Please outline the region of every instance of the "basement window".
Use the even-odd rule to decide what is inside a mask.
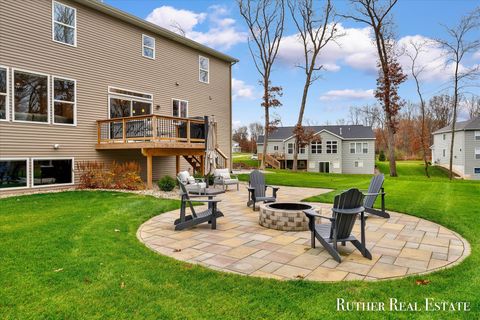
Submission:
[[[0,190],[16,189],[28,187],[28,159],[0,159]]]
[[[74,169],[73,165],[74,161],[72,157],[69,159],[33,159],[32,181],[34,187],[44,186],[63,185],[69,185],[74,183],[74,174],[73,176]]]

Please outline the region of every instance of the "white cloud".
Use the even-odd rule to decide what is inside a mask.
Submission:
[[[234,78],[232,78],[232,99],[235,100],[239,98],[253,99],[255,98],[255,94],[254,87],[251,85],[247,85],[243,80],[239,80]]]
[[[480,50],[478,50],[473,56],[474,59],[476,59],[480,60]]]
[[[237,129],[242,126],[242,122],[239,120],[233,120],[232,123],[232,129]]]
[[[247,33],[238,30],[235,25],[236,21],[228,16],[229,12],[226,8],[222,6],[215,5],[208,8],[208,12],[202,12],[198,13],[190,10],[179,9],[169,6],[162,6],[155,9],[147,16],[146,20],[177,33],[182,34],[186,37],[208,46],[223,50],[227,50],[236,44],[247,41]],[[200,31],[197,29],[206,23],[208,24],[206,27],[207,31]]]
[[[360,99],[369,99],[374,98],[374,90],[372,89],[366,90],[344,89],[342,90],[331,90],[321,96],[320,99],[321,100],[329,101],[334,100],[339,100]]]

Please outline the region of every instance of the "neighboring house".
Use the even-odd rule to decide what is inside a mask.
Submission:
[[[240,145],[237,141],[233,140],[232,141],[232,153],[240,153],[241,151],[241,149]]]
[[[298,168],[313,172],[341,173],[358,174],[373,174],[375,169],[375,136],[372,128],[360,125],[328,125],[324,126],[312,126],[306,127],[316,132],[316,140],[307,146],[300,148],[298,156]],[[294,151],[296,147],[295,142],[295,137],[293,133],[294,127],[279,127],[269,135],[269,139],[267,147],[267,153],[269,157],[273,158],[277,161],[281,168],[292,168],[293,164]],[[264,136],[260,136],[256,146],[259,153],[263,151],[263,146]],[[275,161],[271,161],[273,167]]]
[[[453,171],[457,174],[466,179],[471,179],[480,180],[480,116],[466,121],[456,123],[455,127],[453,161]],[[451,138],[451,125],[433,132],[432,160],[432,164],[444,167],[449,169]]]
[[[183,167],[191,165],[201,170],[205,149],[205,116],[216,116],[218,135],[218,144],[224,166],[231,166],[231,66],[238,60],[95,0],[47,0],[29,1],[1,0],[0,11],[0,191],[64,186],[78,183],[76,164],[82,161],[120,162],[125,161],[138,161],[142,168],[142,176],[151,188],[153,181],[165,175],[173,175]]]

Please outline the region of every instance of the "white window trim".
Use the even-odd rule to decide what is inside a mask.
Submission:
[[[480,140],[480,131],[474,131],[474,139],[476,140]]]
[[[57,125],[65,126],[69,126],[73,127],[77,126],[77,80],[59,76],[52,76],[51,89],[52,87],[51,92],[52,96],[51,97],[52,105],[51,109],[52,115],[52,124]],[[55,79],[71,81],[75,82],[74,83],[74,100],[73,102],[60,100],[56,100],[54,97],[55,94],[54,89],[54,83]],[[73,113],[74,119],[74,120],[73,124],[60,123],[56,123],[55,120],[55,102],[59,102],[63,103],[72,104],[74,109]]]
[[[274,145],[273,148],[274,151],[279,151],[279,146],[278,145]]]
[[[10,90],[9,79],[10,75],[9,68],[6,66],[0,65],[0,68],[6,70],[6,103],[5,108],[6,118],[4,119],[0,119],[0,121],[10,121],[10,104],[9,106],[10,99],[9,101],[10,94]],[[0,93],[1,95],[5,95],[2,93]]]
[[[153,94],[128,89],[124,89],[119,87],[112,86],[108,86],[108,102],[107,119],[111,119],[110,117],[111,113],[111,109],[110,102],[111,98],[115,98],[133,101],[138,101],[147,102],[151,103],[151,107],[150,114],[153,114],[153,98],[154,98]],[[115,93],[110,92],[111,88],[115,89],[133,92],[136,93],[146,95],[148,95],[152,98],[145,98],[128,95],[127,94]],[[132,114],[133,103],[130,108],[130,114]]]
[[[146,34],[142,34],[142,56],[149,59],[154,60],[155,60],[156,56],[156,41],[155,37]],[[144,37],[148,37],[152,39],[153,39],[153,44],[154,46],[152,47],[145,45],[144,39],[146,38]],[[146,56],[144,53],[144,48],[152,49],[153,51],[153,57]]]
[[[322,142],[311,142],[310,145],[310,154],[322,154],[323,149],[322,144]],[[316,150],[314,153],[312,147],[314,145],[316,146]],[[320,151],[320,152],[317,151],[321,150]]]
[[[362,168],[364,167],[364,163],[363,160],[355,160],[354,163],[354,167],[357,168]]]
[[[11,108],[12,120],[14,122],[34,124],[43,125],[49,125],[51,122],[51,91],[50,87],[51,85],[50,78],[51,78],[49,74],[46,74],[23,69],[12,68],[11,92],[12,98]],[[14,77],[15,71],[34,74],[47,77],[47,122],[28,121],[22,120],[15,120],[15,98]]]
[[[58,43],[72,47],[77,47],[77,9],[71,6],[65,4],[58,1],[52,1],[52,23],[51,27],[52,31],[52,40],[57,43]],[[75,17],[74,22],[74,26],[71,26],[54,20],[54,11],[55,5],[56,3],[72,9],[74,10]],[[74,28],[74,45],[67,43],[56,40],[55,39],[54,29],[55,23],[72,28]]]
[[[480,169],[479,167],[474,167],[473,170],[473,174],[476,175],[480,175],[480,173],[475,173],[475,169]]]
[[[210,74],[210,70],[209,72],[210,66],[209,58],[199,55],[198,65],[199,67],[199,82],[209,84]],[[208,62],[208,69],[202,69],[201,66],[200,61],[202,58],[206,59]],[[207,82],[202,81],[201,78],[201,71],[206,71],[207,73]]]
[[[188,118],[189,116],[189,102],[188,100],[173,98],[171,99],[172,115],[174,117],[183,118],[179,116],[175,116],[173,113],[173,101],[186,102],[187,104],[186,117],[184,118]],[[181,111],[179,108],[179,112],[181,113]]]
[[[480,147],[476,147],[474,151],[474,160],[480,160],[480,158],[477,159],[477,155],[480,156]]]
[[[287,143],[287,154],[294,154],[295,150],[295,143]],[[290,145],[292,145],[292,152],[290,152]]]
[[[26,174],[27,186],[23,187],[18,187],[4,188],[0,189],[0,191],[17,190],[26,189],[30,188],[30,163],[29,158],[0,158],[0,161],[26,161]]]
[[[32,169],[30,174],[31,178],[31,187],[34,188],[44,188],[62,186],[67,186],[74,185],[75,183],[75,177],[74,164],[75,162],[74,157],[38,157],[36,158],[31,158],[31,167]],[[53,184],[43,185],[37,185],[37,187],[34,183],[34,161],[37,160],[71,160],[72,162],[72,182],[70,183]]]

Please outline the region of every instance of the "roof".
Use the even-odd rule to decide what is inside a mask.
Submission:
[[[375,135],[372,129],[372,127],[360,125],[326,125],[324,126],[305,126],[305,127],[313,130],[317,133],[322,131],[326,131],[337,136],[343,140],[362,139],[375,139]],[[279,127],[269,134],[269,141],[274,140],[278,140],[282,141],[287,139],[293,136],[294,126],[290,126],[286,127]],[[263,135],[259,137],[257,143],[263,143],[264,139]]]
[[[232,63],[238,62],[239,60],[235,58],[203,45],[199,43],[178,34],[130,14],[97,0],[72,0],[81,4],[128,23],[144,29],[161,36],[177,42],[199,51],[206,53],[221,60]]]
[[[455,131],[463,131],[476,130],[480,130],[480,117],[475,117],[477,118],[473,118],[466,121],[456,122],[455,127]],[[451,124],[434,132],[432,133],[435,134],[451,132],[451,128],[452,126]]]

